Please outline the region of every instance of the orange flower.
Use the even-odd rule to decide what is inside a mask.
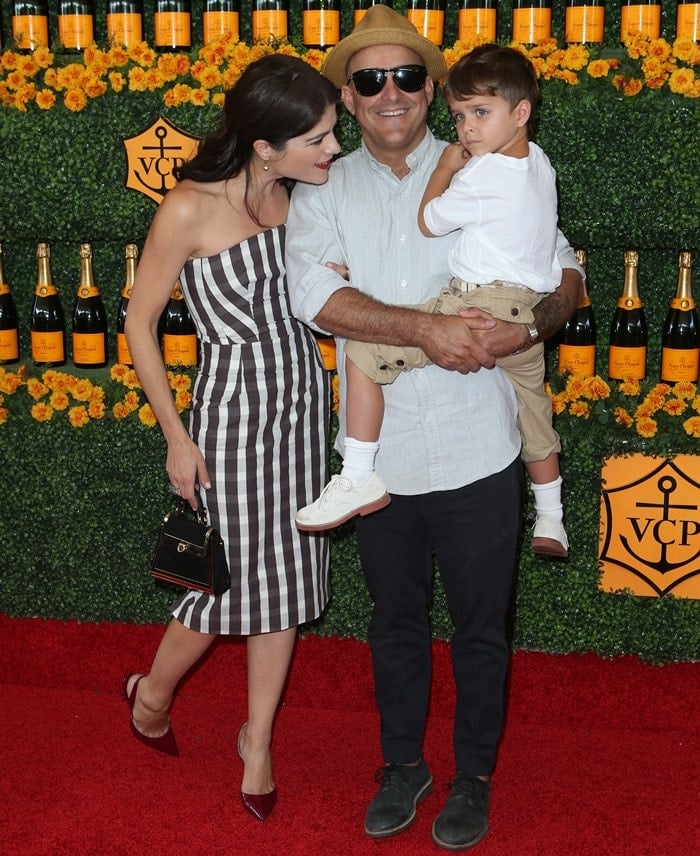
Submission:
[[[75,89],[69,89],[64,96],[64,103],[67,109],[68,109],[72,112],[79,112],[83,110],[86,105],[87,101],[85,94],[81,90]]]
[[[0,406],[0,425],[5,423],[7,421],[9,413],[8,409],[4,407]]]
[[[599,400],[608,398],[610,394],[610,386],[598,376],[594,376],[585,380],[586,395],[593,400]]]
[[[656,421],[646,416],[643,416],[637,420],[636,430],[639,435],[645,438],[651,438],[656,435],[658,428]]]
[[[130,390],[124,397],[124,406],[128,413],[132,412],[138,408],[140,404],[140,400],[137,392]]]
[[[634,421],[627,411],[621,407],[616,407],[614,411],[615,421],[619,424],[626,428],[631,428],[634,423]]]
[[[50,89],[42,89],[37,93],[35,101],[40,110],[49,110],[55,105],[56,99],[55,95]]]
[[[40,402],[32,406],[31,410],[31,414],[34,419],[39,422],[46,421],[50,421],[53,415],[53,411],[52,407],[44,402]]]
[[[623,380],[619,385],[619,389],[622,394],[629,396],[635,396],[639,394],[640,390],[640,385],[639,380],[629,377]]]
[[[680,68],[672,72],[668,81],[669,88],[673,93],[686,95],[690,94],[693,90],[695,82],[695,76],[692,70],[687,68]]]
[[[139,409],[139,419],[146,427],[154,427],[158,424],[150,404],[146,403]]]
[[[664,405],[663,410],[673,416],[679,416],[686,410],[686,402],[677,398],[671,398]]]
[[[68,407],[70,400],[64,391],[57,391],[52,393],[48,401],[55,411],[63,411]]]
[[[113,416],[119,421],[120,421],[128,417],[128,416],[131,411],[125,406],[123,402],[118,402],[114,404],[112,410]]]
[[[590,407],[587,402],[575,401],[570,404],[569,411],[571,414],[577,417],[587,419],[590,417]]]
[[[106,412],[106,408],[102,400],[91,400],[88,406],[88,413],[91,418],[97,420],[104,418]]]
[[[593,78],[599,78],[606,77],[610,70],[610,65],[605,59],[595,59],[589,63],[586,69],[588,75]]]
[[[692,399],[695,397],[697,385],[689,381],[679,381],[673,386],[672,391],[675,396],[682,399]]]
[[[30,396],[36,400],[37,400],[43,396],[49,391],[47,386],[40,381],[34,378],[30,378],[27,383],[27,390]]]
[[[5,372],[4,368],[0,374],[0,391],[9,394],[13,394],[24,382],[18,373]]]
[[[72,427],[81,428],[88,424],[90,420],[85,406],[80,405],[71,407],[68,414],[69,423],[70,423]]]
[[[693,416],[684,421],[683,426],[686,433],[693,438],[700,439],[700,416]]]

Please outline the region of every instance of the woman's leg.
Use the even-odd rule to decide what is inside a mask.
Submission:
[[[165,734],[169,726],[168,710],[177,684],[187,672],[208,650],[216,636],[202,633],[189,629],[176,620],[172,619],[163,637],[152,664],[150,673],[139,682],[132,716],[135,726],[139,732],[149,737],[157,737]],[[136,675],[129,682],[127,694],[131,691]]]
[[[248,686],[248,722],[242,733],[239,746],[245,766],[241,790],[248,794],[269,794],[274,787],[271,747],[273,723],[285,685],[296,638],[296,626],[282,631],[249,636],[247,640]]]

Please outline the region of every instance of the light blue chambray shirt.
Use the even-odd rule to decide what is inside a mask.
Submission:
[[[323,186],[295,185],[287,225],[285,252],[289,291],[294,314],[310,326],[330,296],[349,284],[324,265],[327,260],[347,264],[351,272],[351,285],[388,304],[417,304],[437,295],[449,280],[448,255],[460,232],[437,238],[424,237],[417,226],[417,212],[424,188],[444,146],[430,131],[406,160],[411,173],[399,180],[388,167],[375,160],[365,146],[333,163],[327,183]],[[376,468],[391,493],[410,495],[455,489],[503,470],[518,456],[521,443],[514,390],[503,372],[497,368],[464,375],[432,365],[402,374],[393,384],[384,385],[385,413]],[[344,432],[344,340],[337,339],[341,394],[340,429],[336,446],[342,455]],[[561,267],[578,267],[569,244],[560,236],[558,245]]]

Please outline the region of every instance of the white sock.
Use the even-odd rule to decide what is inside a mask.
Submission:
[[[345,453],[341,475],[351,481],[354,487],[360,487],[368,481],[374,471],[374,462],[379,446],[379,442],[360,441],[350,437],[345,438]]]
[[[561,522],[563,519],[563,508],[561,500],[561,490],[562,478],[560,476],[555,480],[546,484],[537,484],[531,483],[535,501],[535,508],[538,515],[545,515]]]

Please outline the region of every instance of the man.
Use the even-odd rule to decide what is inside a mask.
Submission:
[[[437,80],[447,72],[443,57],[404,17],[382,5],[372,7],[355,29],[330,52],[322,72],[341,90],[343,103],[361,127],[362,147],[334,164],[323,188],[295,187],[287,228],[286,255],[292,307],[302,320],[337,336],[341,382],[341,426],[338,443],[343,450],[343,339],[420,346],[436,364],[404,374],[385,390],[385,412],[376,467],[391,495],[391,505],[357,521],[357,539],[364,574],[374,605],[369,631],[384,762],[379,790],[366,812],[365,832],[375,838],[397,834],[413,823],[417,803],[432,790],[432,777],[421,752],[430,689],[431,643],[429,623],[433,553],[441,575],[454,630],[451,647],[457,698],[453,740],[456,770],[448,800],[433,825],[433,840],[447,850],[467,849],[483,838],[488,828],[490,780],[502,726],[509,652],[506,628],[519,530],[521,470],[514,389],[493,361],[553,334],[578,306],[581,278],[571,248],[560,234],[558,244],[563,284],[535,308],[535,326],[496,321],[474,308],[465,317],[428,315],[398,305],[424,302],[450,279],[446,260],[457,235],[426,239],[417,226],[418,207],[427,181],[445,144],[436,140],[425,123]],[[350,284],[326,262],[343,262],[350,270]]]

